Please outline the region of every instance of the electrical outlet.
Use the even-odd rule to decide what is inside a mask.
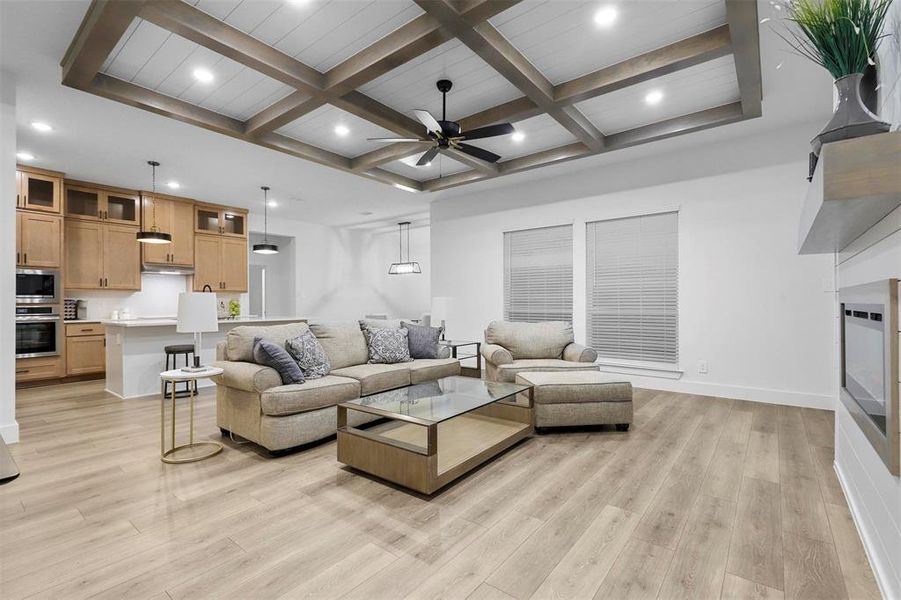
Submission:
[[[700,360],[698,364],[698,373],[703,374],[707,374],[708,372],[708,364],[706,360]]]

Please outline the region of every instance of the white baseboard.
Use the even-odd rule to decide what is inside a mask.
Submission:
[[[19,440],[19,424],[14,420],[12,423],[0,425],[0,437],[2,437],[5,443],[10,444],[17,443]]]
[[[786,390],[738,386],[723,384],[711,383],[632,375],[624,375],[623,380],[632,382],[633,386],[643,388],[699,395],[720,397],[774,404],[778,404],[834,411],[837,399],[829,395],[815,394]]]
[[[852,493],[851,485],[846,478],[841,467],[838,462],[834,462],[833,467],[848,505],[854,523],[868,560],[873,570],[874,576],[883,598],[895,598],[890,593],[892,585],[885,575],[887,569],[881,554],[876,551],[877,546],[872,537],[865,521],[863,520],[856,500],[856,494]]]

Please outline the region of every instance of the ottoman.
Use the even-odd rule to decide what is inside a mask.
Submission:
[[[574,371],[570,372],[525,372],[516,375],[516,383],[532,385],[536,428],[547,427],[613,424],[619,431],[627,431],[633,416],[631,383],[611,381],[609,375],[594,371]]]

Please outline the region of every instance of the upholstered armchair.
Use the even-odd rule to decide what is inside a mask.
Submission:
[[[485,342],[481,348],[481,353],[486,362],[486,379],[490,381],[514,382],[518,372],[598,371],[599,367],[595,364],[597,354],[595,350],[575,343],[572,326],[565,322],[522,323],[518,322],[492,321],[485,331]]]

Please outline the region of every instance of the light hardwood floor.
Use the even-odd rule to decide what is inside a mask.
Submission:
[[[827,412],[636,389],[633,430],[572,431],[532,437],[429,500],[343,469],[336,461],[334,440],[275,460],[226,439],[226,450],[209,461],[171,466],[159,461],[159,405],[156,399],[122,401],[102,392],[100,383],[90,382],[20,391],[17,406],[22,442],[11,447],[23,475],[0,489],[0,595],[4,598],[304,598],[468,598],[472,599],[583,598],[879,598],[879,593],[832,468],[833,419]],[[200,439],[219,439],[211,390],[199,398],[196,428]]]

